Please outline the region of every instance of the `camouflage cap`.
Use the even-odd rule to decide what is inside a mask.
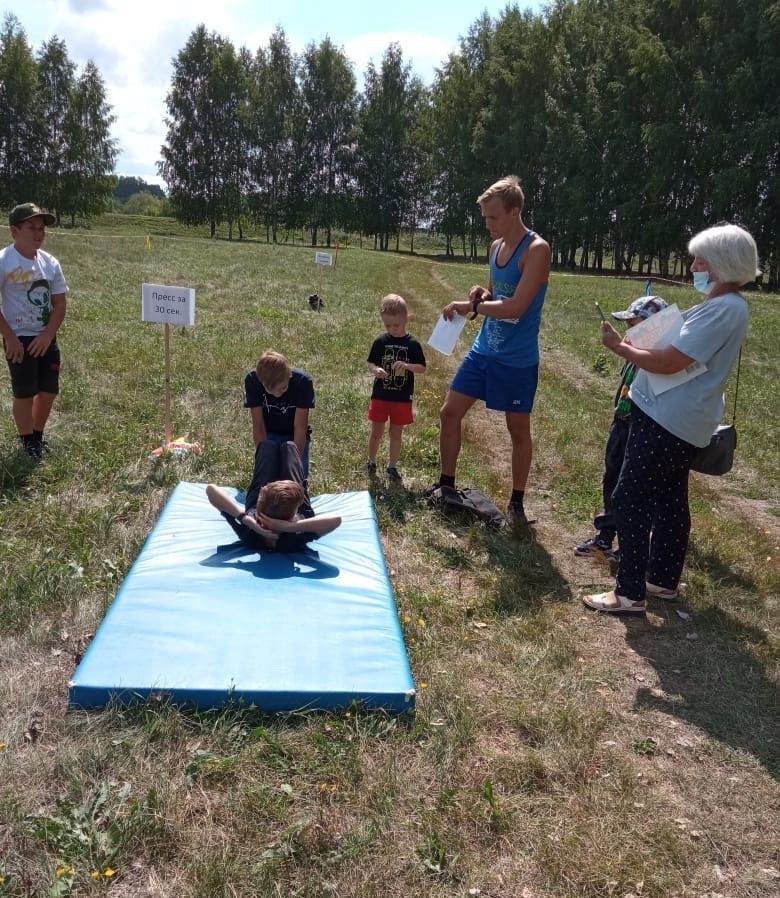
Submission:
[[[46,225],[53,225],[57,218],[51,213],[43,211],[40,207],[33,203],[24,203],[14,207],[9,215],[9,226],[17,226],[30,219],[39,216],[43,217]]]

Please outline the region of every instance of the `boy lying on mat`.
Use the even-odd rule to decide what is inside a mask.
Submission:
[[[206,494],[211,504],[219,510],[242,542],[254,549],[273,549],[284,552],[301,551],[311,541],[336,529],[341,523],[341,517],[334,515],[315,515],[308,496],[300,454],[295,442],[278,443],[268,440],[257,445],[252,481],[246,495],[245,510],[223,489],[213,484],[207,485]]]

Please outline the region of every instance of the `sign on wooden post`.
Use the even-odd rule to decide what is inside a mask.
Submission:
[[[195,326],[195,292],[193,288],[174,286],[165,286],[153,284],[142,284],[142,321],[164,323],[164,446],[168,447],[172,440],[171,403],[171,395],[170,382],[171,376],[170,325]]]

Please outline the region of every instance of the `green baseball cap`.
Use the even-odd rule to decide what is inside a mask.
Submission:
[[[30,219],[38,216],[43,217],[46,225],[53,225],[56,220],[55,214],[43,211],[40,207],[33,203],[24,203],[14,207],[9,215],[9,226],[17,226]]]

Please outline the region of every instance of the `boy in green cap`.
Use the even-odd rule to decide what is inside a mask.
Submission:
[[[68,288],[59,263],[56,258],[42,250],[47,225],[55,223],[55,217],[31,202],[15,206],[8,217],[13,243],[0,252],[0,329],[10,373],[13,397],[12,413],[24,451],[33,458],[39,458],[48,447],[44,437],[44,430],[59,387],[60,353],[56,338],[57,332],[65,317]]]

